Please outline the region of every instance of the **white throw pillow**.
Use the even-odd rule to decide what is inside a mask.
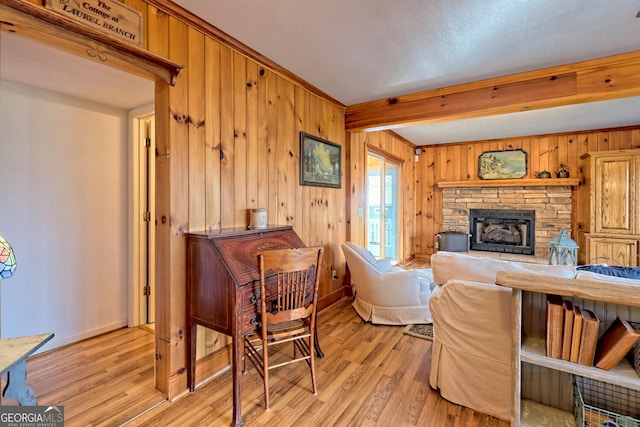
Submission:
[[[352,242],[348,242],[347,245],[350,247],[377,270],[377,271],[382,272],[380,267],[375,257],[370,251],[363,247]]]

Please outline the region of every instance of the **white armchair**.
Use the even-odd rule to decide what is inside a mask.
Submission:
[[[428,323],[432,321],[429,305],[432,283],[431,269],[424,269],[406,270],[401,267],[391,267],[389,260],[378,260],[366,249],[352,242],[346,242],[342,247],[351,277],[351,282],[355,289],[354,309],[365,320],[376,324],[403,325],[421,323]]]

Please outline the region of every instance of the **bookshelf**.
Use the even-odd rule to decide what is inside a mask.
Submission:
[[[523,294],[540,294],[546,301],[546,295],[550,294],[583,301],[591,301],[599,310],[605,325],[610,324],[621,309],[626,315],[634,317],[640,313],[637,309],[624,309],[624,307],[640,307],[640,294],[638,287],[626,284],[606,283],[587,280],[565,279],[530,274],[498,272],[496,284],[512,288],[513,347],[512,358],[512,391],[513,397],[511,415],[512,426],[534,426],[538,425],[575,426],[573,413],[528,400],[522,398],[522,363],[533,365],[618,385],[634,390],[640,390],[640,378],[627,361],[623,360],[609,371],[546,356],[544,334],[537,333],[523,334],[524,323],[536,317],[527,312],[529,305],[523,305]],[[536,325],[525,325],[530,329],[544,330],[544,326]],[[537,323],[546,321],[538,316]]]

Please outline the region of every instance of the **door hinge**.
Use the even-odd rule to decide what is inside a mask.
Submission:
[[[143,213],[143,221],[146,222],[152,221],[151,220],[151,216],[149,211],[147,211]]]
[[[151,291],[151,290],[150,286],[145,286],[143,289],[143,294],[146,296],[150,295]]]
[[[150,137],[146,137],[143,142],[144,145],[142,146],[146,147],[150,147],[151,142],[151,138]]]

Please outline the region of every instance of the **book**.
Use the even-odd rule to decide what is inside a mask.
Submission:
[[[602,369],[609,370],[622,360],[629,351],[636,343],[640,337],[640,331],[632,326],[626,321],[617,317],[598,341],[596,349],[595,366]]]
[[[563,329],[564,329],[564,311],[562,299],[560,296],[554,295],[547,295],[547,313],[546,346],[546,356],[560,359],[562,355]]]
[[[582,328],[582,314],[580,308],[577,306],[573,306],[574,321],[573,324],[572,340],[570,356],[570,362],[577,362],[578,358],[580,345]]]
[[[564,317],[563,336],[562,352],[561,357],[564,360],[570,360],[573,330],[574,316],[573,306],[571,302],[565,299],[563,302]]]
[[[578,357],[578,363],[583,365],[592,366],[594,361],[595,354],[598,337],[599,319],[591,310],[582,309],[582,328],[580,345]]]

